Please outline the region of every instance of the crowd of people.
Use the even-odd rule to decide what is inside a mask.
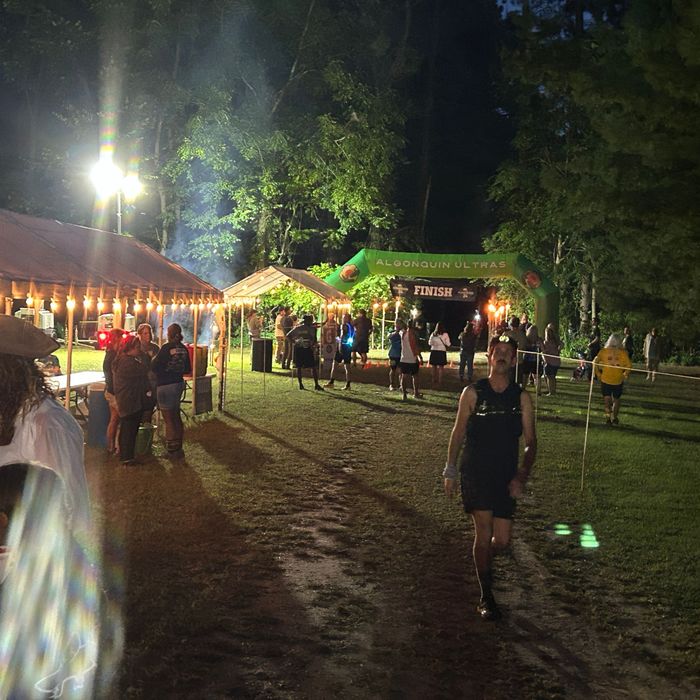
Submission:
[[[278,310],[275,319],[276,361],[284,369],[295,367],[300,390],[304,388],[302,371],[310,368],[316,391],[335,387],[337,373],[342,366],[343,390],[351,390],[353,367],[366,367],[370,339],[375,330],[365,310],[360,309],[354,319],[348,312],[338,321],[332,312],[322,324],[315,323],[311,315],[304,315],[300,324],[287,306]],[[524,388],[532,384],[538,394],[550,397],[557,394],[557,379],[561,366],[562,342],[554,324],[548,323],[542,334],[525,312],[521,317],[513,316],[495,330],[495,335],[508,337],[517,348],[515,363],[511,371],[513,381]],[[622,335],[613,334],[603,346],[598,323],[594,318],[581,366],[573,370],[573,377],[600,381],[610,406],[606,408],[606,422],[617,425],[622,384],[628,375],[634,351],[634,341],[629,327],[625,327]],[[415,322],[397,318],[387,336],[389,370],[388,387],[390,391],[400,390],[403,398],[423,396],[419,390],[419,371],[423,363],[423,342],[418,336]],[[439,390],[443,385],[445,368],[448,364],[448,352],[459,350],[458,374],[463,385],[474,382],[474,359],[482,328],[477,321],[467,321],[454,346],[443,322],[437,322],[427,338],[428,361],[431,387]],[[644,339],[643,351],[648,380],[655,381],[660,358],[660,344],[655,328]],[[247,322],[251,338],[260,337],[262,319],[253,311]],[[326,365],[330,366],[328,381],[321,386],[320,375]],[[610,368],[619,366],[623,368],[622,373]],[[322,342],[316,337],[319,330]]]
[[[83,458],[83,433],[73,417],[53,396],[46,359],[58,347],[56,342],[28,323],[0,315],[0,591],[3,617],[14,603],[11,592],[25,590],[29,538],[52,533],[51,542],[62,542],[51,563],[54,578],[73,571],[74,581],[35,604],[61,608],[72,636],[54,628],[43,634],[54,646],[50,663],[41,654],[11,659],[18,674],[0,680],[0,687],[36,688],[37,669],[49,692],[64,677],[85,685],[98,659],[98,607],[94,603],[94,577],[87,554],[91,515]],[[443,472],[445,494],[454,496],[458,473],[464,510],[472,517],[474,527],[473,560],[481,593],[476,612],[485,620],[497,620],[502,614],[493,594],[493,557],[510,542],[513,518],[535,460],[537,446],[533,406],[527,387],[531,384],[539,394],[544,379],[547,396],[555,395],[563,345],[553,324],[546,325],[543,336],[526,315],[513,317],[488,340],[488,375],[474,382],[474,359],[481,328],[469,320],[457,338],[460,380],[467,385],[461,394]],[[150,421],[156,406],[164,419],[167,455],[182,457],[183,427],[179,409],[186,375],[193,371],[179,324],[168,326],[166,343],[158,348],[150,325],[141,323],[133,337],[118,328],[112,329],[103,365],[110,420],[107,429],[107,449],[127,465],[134,463],[136,438],[141,423]],[[275,316],[276,360],[284,368],[295,367],[299,388],[304,389],[303,372],[310,369],[315,390],[322,391],[319,374],[320,360],[331,366],[325,388],[333,388],[341,366],[345,389],[351,390],[353,368],[366,366],[373,326],[363,309],[354,318],[347,312],[338,321],[333,313],[320,325],[307,313],[299,323],[286,307]],[[587,349],[590,381],[599,380],[607,425],[618,425],[621,399],[634,354],[634,341],[628,326],[602,343],[598,325],[594,321]],[[388,336],[388,390],[419,398],[419,372],[424,358],[414,324],[397,318]],[[441,388],[449,351],[455,349],[443,323],[437,323],[427,340],[433,388]],[[648,381],[655,382],[662,348],[655,328],[644,338],[643,351]],[[26,624],[12,621],[6,631],[12,656],[25,650]],[[251,338],[261,337],[262,322],[258,314],[247,317]],[[75,636],[71,616],[86,621]],[[62,672],[51,671],[60,659]],[[32,675],[21,676],[26,667]]]
[[[110,418],[107,430],[107,448],[109,453],[117,455],[123,465],[133,465],[136,461],[136,445],[139,428],[142,423],[150,424],[155,407],[159,409],[165,425],[166,450],[169,457],[179,458],[185,455],[182,448],[184,430],[180,412],[180,403],[184,388],[184,376],[191,374],[192,370],[189,352],[182,342],[182,330],[179,324],[174,323],[167,327],[167,341],[161,348],[153,342],[153,332],[150,324],[144,323],[138,326],[136,335],[130,336],[118,327],[111,330],[103,363],[103,371],[105,378],[105,397],[109,405]]]

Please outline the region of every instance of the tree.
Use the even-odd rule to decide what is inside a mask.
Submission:
[[[604,308],[612,314],[636,314],[640,322],[667,320],[668,328],[680,327],[699,301],[696,269],[687,254],[698,217],[698,203],[693,194],[700,153],[693,115],[697,113],[697,47],[688,38],[697,28],[698,14],[673,4],[638,0],[623,17],[609,12],[610,3],[547,3],[547,13],[540,6],[518,20],[523,27],[509,64],[520,122],[514,161],[502,167],[491,192],[502,205],[508,220],[488,244],[492,246],[529,245],[530,255],[556,279],[579,280],[579,290],[594,290]],[[565,262],[557,271],[555,261]]]

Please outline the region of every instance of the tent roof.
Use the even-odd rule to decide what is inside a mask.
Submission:
[[[325,301],[334,300],[343,303],[349,303],[350,299],[344,294],[311,273],[304,270],[273,265],[258,271],[223,290],[224,298],[228,301],[238,299],[253,298],[268,292],[285,283],[293,282],[307,289]]]
[[[0,293],[17,299],[31,293],[39,297],[63,299],[67,296],[117,296],[144,299],[150,296],[168,302],[174,297],[181,301],[200,299],[220,301],[222,296],[220,291],[180,266],[134,238],[96,229],[23,215],[0,209]]]

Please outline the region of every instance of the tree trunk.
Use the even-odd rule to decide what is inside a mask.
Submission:
[[[271,214],[266,207],[261,212],[258,222],[256,236],[256,242],[253,260],[257,268],[266,267],[270,261],[269,255],[271,251],[271,233],[270,228],[271,218]]]
[[[154,155],[155,167],[158,174],[157,186],[159,198],[161,229],[157,234],[158,239],[160,243],[160,250],[161,254],[165,254],[170,242],[170,234],[168,216],[168,205],[167,188],[162,173],[162,168],[161,147],[164,123],[164,109],[160,107],[156,123],[156,129],[154,149]],[[171,74],[172,80],[176,81],[179,69],[181,53],[181,42],[177,41],[175,48],[173,63]]]
[[[583,273],[581,276],[580,285],[579,322],[579,333],[587,333],[590,327],[589,307],[590,295],[590,281],[587,273]]]

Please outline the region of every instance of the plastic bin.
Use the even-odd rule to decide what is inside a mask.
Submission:
[[[251,365],[252,371],[263,372],[272,372],[273,343],[272,339],[266,338],[252,338]]]
[[[104,386],[103,382],[89,385],[88,390],[88,400],[89,410],[87,422],[87,445],[94,447],[107,447],[107,438],[106,433],[110,418],[110,412],[109,405],[104,395]]]
[[[135,454],[138,456],[143,456],[150,455],[152,451],[152,447],[154,431],[154,426],[151,424],[141,424],[139,428],[137,435],[135,446]]]

